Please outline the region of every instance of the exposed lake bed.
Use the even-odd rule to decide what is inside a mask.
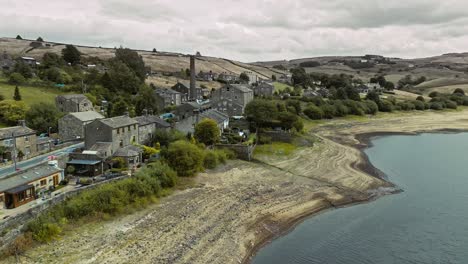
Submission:
[[[461,263],[468,258],[468,254],[465,250],[468,246],[468,217],[466,213],[466,199],[468,195],[468,176],[462,166],[468,163],[468,158],[464,153],[468,148],[468,133],[457,134],[444,134],[423,134],[415,136],[387,136],[374,138],[372,146],[365,151],[371,163],[388,175],[389,179],[406,191],[397,195],[387,196],[373,202],[325,212],[306,220],[288,234],[276,240],[260,251],[253,260],[253,263]]]

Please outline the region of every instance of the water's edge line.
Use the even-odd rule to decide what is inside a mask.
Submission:
[[[358,142],[357,144],[347,144],[343,142],[337,142],[340,144],[352,147],[360,151],[360,159],[350,164],[353,168],[391,184],[395,187],[395,191],[390,193],[378,195],[371,195],[365,199],[361,200],[355,200],[335,206],[331,204],[326,204],[322,207],[316,208],[314,210],[305,212],[294,217],[289,221],[281,224],[280,229],[281,231],[275,234],[272,233],[259,241],[250,248],[241,263],[243,264],[247,264],[251,263],[252,259],[257,253],[260,250],[274,240],[284,236],[291,232],[300,224],[310,218],[329,211],[332,210],[368,203],[376,200],[381,197],[402,192],[402,190],[396,187],[388,178],[386,174],[373,165],[364,150],[373,146],[371,141],[380,137],[396,135],[400,135],[415,136],[423,134],[455,134],[468,132],[466,129],[438,129],[434,130],[419,130],[411,132],[390,132],[386,131],[382,132],[368,132],[355,134],[354,137]]]

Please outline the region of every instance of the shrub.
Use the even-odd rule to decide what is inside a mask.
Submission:
[[[411,102],[407,101],[402,101],[404,102],[398,102],[397,105],[401,110],[406,111],[414,110],[415,108],[415,107]]]
[[[218,156],[216,152],[209,150],[211,151],[207,151],[204,158],[204,167],[209,169],[213,169],[217,167],[219,162],[218,160]]]
[[[422,102],[425,102],[425,100],[423,96],[419,96],[415,99]]]
[[[325,104],[321,106],[320,107],[323,113],[323,117],[327,119],[331,119],[336,116],[336,110],[334,106],[329,104]]]
[[[453,109],[457,109],[457,103],[453,101],[450,100],[446,101],[446,105],[445,103],[446,108]]]
[[[148,166],[141,169],[137,174],[142,176],[145,175],[155,178],[160,182],[161,186],[161,187],[166,188],[174,187],[178,181],[177,172],[174,170],[167,164],[160,161],[158,161],[148,164]]]
[[[212,119],[203,119],[202,121],[198,123],[195,127],[195,131],[194,135],[198,142],[200,142],[206,145],[212,145],[220,140],[220,131],[218,127],[216,122]]]
[[[381,100],[379,103],[379,111],[384,112],[392,112],[394,109],[393,105],[390,101],[386,100]]]
[[[323,113],[322,109],[314,105],[310,105],[305,109],[304,110],[304,114],[311,119],[316,120],[322,119],[323,117]]]
[[[443,108],[443,107],[442,103],[438,102],[431,102],[430,105],[430,109],[435,110],[442,110]]]
[[[419,100],[416,100],[412,102],[414,105],[416,110],[425,110],[425,106],[424,102],[423,102]]]
[[[19,73],[15,72],[10,75],[8,82],[13,85],[20,85],[24,83],[25,83],[26,79]]]
[[[364,102],[367,108],[367,114],[370,114],[375,115],[378,111],[378,106],[375,102],[370,100],[367,100]]]
[[[458,88],[454,90],[453,94],[458,94],[465,95],[465,93],[463,89],[459,88]]]
[[[349,114],[349,110],[348,107],[345,106],[342,101],[338,100],[334,101],[333,104],[334,108],[335,106],[336,116],[341,117],[343,117]]]
[[[439,93],[435,91],[434,91],[430,93],[429,96],[429,97],[434,98],[439,96]]]
[[[185,141],[180,140],[175,142],[170,145],[167,151],[167,159],[169,166],[175,170],[179,176],[192,176],[203,169],[203,165],[204,155],[203,151],[195,145]]]

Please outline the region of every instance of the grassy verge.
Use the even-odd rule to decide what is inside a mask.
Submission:
[[[55,104],[55,96],[63,94],[68,94],[54,87],[35,87],[26,85],[22,86],[19,86],[20,93],[22,97],[22,101],[24,101],[28,107],[33,104],[42,102]],[[6,100],[7,99],[13,99],[14,89],[15,91],[15,86],[9,84],[5,82],[0,82],[0,94],[4,96]]]
[[[287,88],[289,87],[292,90],[294,90],[294,87],[291,86],[283,83],[278,82],[274,82],[273,84],[275,88],[275,92],[281,92]]]
[[[280,142],[274,142],[270,144],[260,145],[258,145],[255,149],[254,155],[269,155],[284,156],[288,156],[294,152],[297,148],[297,146],[293,144]]]

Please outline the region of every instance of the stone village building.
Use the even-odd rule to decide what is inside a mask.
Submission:
[[[59,111],[67,113],[76,112],[81,112],[92,111],[94,110],[92,102],[84,95],[82,94],[73,94],[69,95],[60,95],[55,98],[55,100],[56,106]]]
[[[186,102],[190,100],[189,96],[190,90],[190,82],[188,81],[178,81],[176,85],[174,85],[171,89],[178,92],[182,94],[182,103]],[[202,90],[200,87],[196,86],[195,89],[196,95],[195,99],[198,100],[199,100],[203,99],[203,95]]]
[[[182,99],[183,95],[179,92],[175,91],[171,89],[156,88],[154,92],[155,92],[155,96],[157,104],[158,109],[162,110],[170,106],[177,106],[182,104]]]
[[[85,149],[98,152],[100,156],[105,158],[114,157],[122,157],[127,161],[130,167],[135,166],[141,162],[141,152],[139,148],[134,146],[134,143],[139,144],[139,123],[135,120],[125,115],[121,116],[96,120],[90,123],[85,126]]]
[[[275,88],[273,84],[268,82],[260,82],[258,85],[253,88],[254,94],[256,96],[261,96],[265,97],[272,96],[274,92]]]
[[[140,116],[133,118],[138,122],[139,126],[139,143],[142,144],[147,144],[151,143],[152,139],[153,139],[156,131],[159,130],[167,130],[167,131],[171,129],[171,125],[169,123],[158,117],[153,115],[142,115],[144,116]]]
[[[11,160],[15,155],[15,145],[16,147],[16,156],[18,156],[21,152],[24,156],[25,160],[26,159],[37,155],[37,140],[36,131],[33,130],[27,127],[24,121],[20,121],[20,125],[18,126],[3,128],[0,129],[0,146],[6,147],[6,151],[3,158]]]
[[[100,114],[93,111],[87,111],[85,112],[80,112],[70,113],[66,115],[59,119],[58,124],[59,134],[62,141],[68,141],[75,140],[84,139],[85,135],[85,126],[95,120],[105,118]]]
[[[244,112],[246,105],[254,99],[254,95],[253,90],[246,85],[242,84],[228,84],[213,92],[212,96],[211,107],[217,110],[230,116],[242,116]]]

